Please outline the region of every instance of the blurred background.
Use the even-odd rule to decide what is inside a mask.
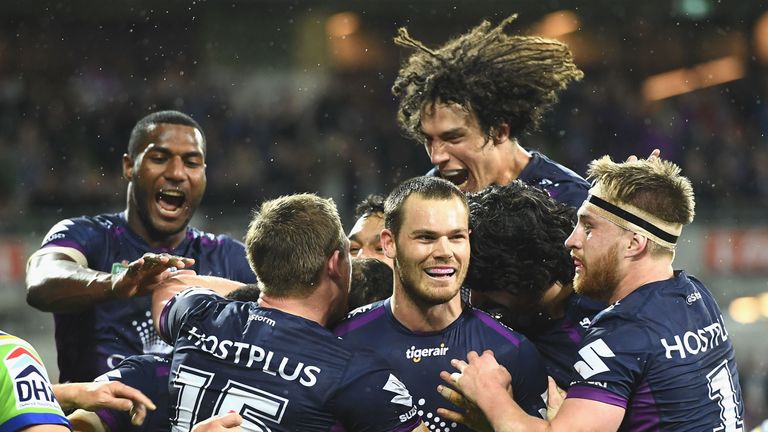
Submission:
[[[26,259],[54,223],[63,218],[124,209],[126,183],[120,177],[121,161],[133,123],[152,110],[176,109],[189,113],[202,124],[208,139],[208,191],[193,224],[203,229],[242,237],[251,210],[263,199],[303,190],[335,198],[347,228],[351,227],[353,205],[370,192],[386,193],[398,181],[427,172],[431,165],[422,147],[402,136],[395,122],[396,102],[389,91],[398,68],[411,52],[393,45],[392,38],[400,26],[432,47],[488,19],[495,23],[517,11],[519,18],[507,31],[559,38],[570,46],[586,78],[568,88],[538,133],[521,138],[524,147],[538,149],[583,175],[589,161],[605,153],[619,159],[661,148],[663,157],[679,163],[694,183],[697,199],[697,221],[685,231],[675,264],[702,278],[719,300],[737,353],[750,426],[768,415],[768,142],[768,6],[759,1],[682,0],[606,1],[380,0],[336,1],[239,0],[65,1],[12,0],[0,2],[0,329],[25,337],[39,349],[53,379],[57,377],[51,316],[26,306],[23,280]]]

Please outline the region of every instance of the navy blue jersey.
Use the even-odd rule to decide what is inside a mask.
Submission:
[[[545,322],[538,322],[537,325],[525,328],[515,328],[525,335],[536,347],[540,353],[546,367],[547,374],[553,378],[560,388],[567,389],[570,384],[573,372],[573,365],[576,360],[577,353],[593,317],[607,306],[603,304],[574,293],[566,300],[565,314],[562,318],[549,320]]]
[[[341,323],[334,330],[335,334],[351,342],[370,346],[390,361],[415,399],[424,421],[432,430],[451,431],[470,431],[464,426],[448,422],[436,415],[436,409],[450,404],[436,392],[437,385],[444,383],[439,376],[440,371],[453,371],[450,360],[454,358],[464,359],[469,351],[481,353],[487,349],[492,350],[498,362],[508,369],[512,377],[512,386],[515,400],[529,414],[541,416],[546,409],[543,397],[547,389],[546,373],[538,353],[532,343],[523,336],[500,323],[484,312],[467,306],[458,319],[441,331],[429,332],[412,332],[405,327],[392,315],[390,298],[359,309],[354,315]]]
[[[566,167],[557,163],[538,151],[527,150],[531,155],[529,162],[520,174],[517,179],[529,185],[536,187],[545,191],[555,200],[575,208],[579,208],[588,195],[589,183],[577,173]],[[435,167],[425,175],[440,177],[439,170]]]
[[[190,227],[186,231],[186,237],[178,247],[172,250],[152,248],[128,227],[124,213],[98,215],[94,217],[85,216],[61,221],[52,228],[43,240],[41,249],[59,251],[71,257],[81,265],[95,270],[115,273],[120,271],[130,262],[139,258],[146,252],[165,253],[193,258],[197,261],[192,267],[198,274],[219,276],[246,283],[255,282],[256,277],[248,265],[243,244],[225,235],[215,236]],[[159,338],[153,328],[150,311],[151,296],[140,296],[132,298],[108,301],[78,313],[54,313],[56,341],[61,382],[80,382],[89,381],[113,368],[123,359],[131,355],[168,353],[171,348]]]
[[[732,344],[724,325],[720,310],[709,292],[697,279],[677,271],[675,277],[669,280],[646,284],[597,315],[587,333],[574,366],[576,374],[566,397],[594,400],[625,408],[626,412],[620,431],[691,431],[743,431],[743,402]]]
[[[529,151],[531,155],[530,161],[519,175],[518,180],[544,190],[555,200],[575,208],[579,208],[588,195],[589,183],[579,175],[570,169],[550,159],[542,153],[535,151]]]
[[[334,336],[329,330],[315,322],[271,308],[262,308],[253,302],[238,302],[220,298],[208,290],[192,289],[175,296],[165,308],[160,319],[161,336],[175,342],[170,385],[171,422],[173,431],[186,431],[194,424],[207,418],[234,410],[245,418],[244,428],[248,430],[280,432],[285,431],[412,431],[421,421],[408,391],[394,375],[388,363],[370,350],[361,349]]]
[[[147,416],[141,426],[134,426],[131,422],[131,416],[129,412],[106,409],[97,410],[96,413],[111,432],[131,431],[142,432],[169,432],[170,424],[168,417],[168,380],[171,362],[170,356],[141,355],[128,357],[114,369],[99,377],[94,381],[118,381],[142,392],[156,405],[156,411],[147,411]]]

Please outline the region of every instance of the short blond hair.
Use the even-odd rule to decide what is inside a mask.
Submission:
[[[245,238],[245,243],[248,261],[259,279],[259,287],[265,294],[282,297],[303,296],[313,291],[313,285],[317,282],[321,272],[332,253],[337,250],[346,253],[343,230],[336,206],[332,200],[306,193],[286,196],[264,202],[254,213]]]
[[[658,158],[640,159],[635,161],[619,163],[612,161],[608,155],[590,162],[587,173],[588,178],[594,180],[592,191],[599,190],[600,196],[610,202],[619,206],[630,206],[666,224],[682,226],[691,223],[695,215],[695,202],[693,189],[690,180],[681,174],[681,169],[675,163]],[[655,240],[651,249],[652,253],[671,253],[675,246],[664,245]]]

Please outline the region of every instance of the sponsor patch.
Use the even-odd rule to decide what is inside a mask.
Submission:
[[[39,408],[60,409],[48,381],[46,370],[34,354],[24,347],[16,347],[4,358],[4,363],[12,380],[17,410],[29,408]]]

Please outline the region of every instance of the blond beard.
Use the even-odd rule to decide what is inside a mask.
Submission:
[[[577,274],[574,280],[573,286],[576,293],[595,300],[607,302],[611,297],[617,287],[620,280],[619,269],[619,259],[617,255],[619,244],[614,244],[602,255],[594,260],[594,263],[586,263],[589,267],[585,265],[582,274]]]

